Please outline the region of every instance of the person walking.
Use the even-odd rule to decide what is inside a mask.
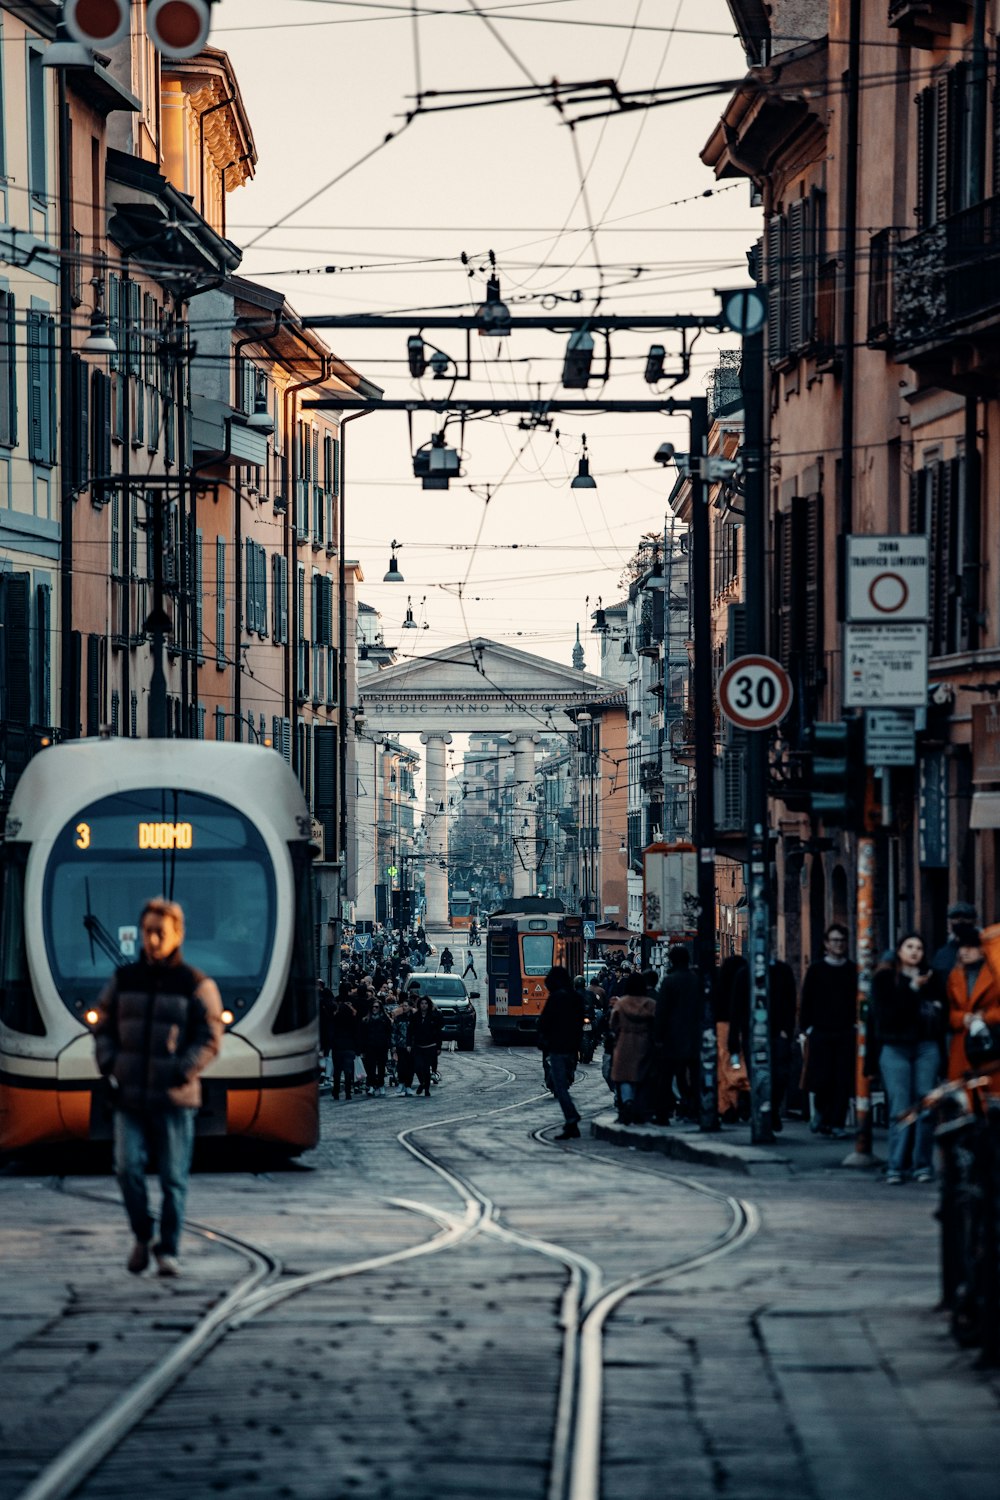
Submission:
[[[440,954],[439,965],[446,974],[450,973],[454,965],[454,957],[449,948],[445,946]]]
[[[579,1114],[569,1092],[581,1042],[583,1026],[583,1003],[572,987],[568,971],[562,966],[554,966],[548,973],[544,981],[547,997],[537,1023],[537,1041],[543,1056],[543,1071],[547,1084],[560,1106],[564,1119],[564,1127],[554,1138],[560,1140],[579,1138]]]
[[[385,1010],[383,998],[379,997],[373,1001],[370,1012],[360,1026],[362,1055],[366,1073],[368,1094],[384,1096],[386,1067],[391,1040],[392,1024]]]
[[[335,1100],[340,1098],[340,1081],[343,1076],[345,1101],[351,1100],[353,1093],[356,1055],[358,1051],[358,1024],[357,1009],[344,995],[337,1003],[332,1022],[332,1096]]]
[[[179,904],[159,898],[147,902],[140,916],[141,953],[138,961],[118,968],[99,998],[94,1032],[97,1067],[111,1085],[114,1105],[114,1167],[134,1239],[126,1267],[133,1274],[142,1274],[154,1255],[160,1276],[173,1277],[181,1273],[178,1255],[193,1148],[195,1116],[201,1104],[200,1074],[220,1051],[223,1029],[221,997],[215,981],[183,961],[184,914]],[[157,1157],[162,1196],[158,1240],[153,1240],[154,1224],[147,1195],[146,1172],[151,1150]]]
[[[958,962],[949,975],[947,983],[950,1041],[947,1077],[955,1082],[976,1065],[974,1047],[967,1050],[967,1041],[977,1034],[985,1035],[986,1029],[1000,1028],[1000,925],[994,925],[981,932],[975,926],[958,924],[955,930],[958,947]],[[1000,1072],[991,1074],[989,1092],[995,1096],[1000,1095]],[[1000,1040],[1000,1031],[994,1034]]]
[[[391,1042],[395,1055],[397,1086],[396,1097],[411,1096],[414,1073],[414,1062],[411,1041],[411,1032],[416,1000],[420,990],[415,984],[409,994],[401,996],[399,1005],[392,1013]]]
[[[977,927],[977,912],[974,905],[965,901],[957,901],[947,908],[948,938],[935,952],[930,961],[930,968],[940,976],[942,984],[946,985],[949,975],[959,962],[958,949],[957,928]]]
[[[657,990],[653,1036],[656,1047],[657,1065],[655,1117],[660,1124],[668,1124],[676,1112],[678,1119],[694,1122],[699,1118],[699,1063],[702,1038],[703,1000],[698,976],[691,970],[689,951],[679,943],[668,949],[669,968]]]
[[[656,999],[649,993],[647,981],[641,973],[635,972],[626,978],[624,993],[613,1002],[610,1015],[610,1026],[614,1039],[611,1074],[612,1082],[616,1085],[619,1102],[618,1118],[621,1123],[632,1124],[644,1123],[652,1112],[650,1098],[654,1067],[654,1033],[656,1014]]]
[[[432,1074],[435,1070],[442,1037],[442,1018],[429,996],[420,994],[411,1025],[410,1036],[414,1065],[418,1081],[417,1096],[422,1095],[429,1099]]]
[[[467,975],[471,974],[474,979],[479,979],[476,970],[471,946],[467,952],[467,958],[462,977],[464,979]]]
[[[844,1136],[848,1105],[854,1090],[857,992],[857,967],[848,957],[848,931],[841,923],[829,925],[824,935],[825,958],[811,964],[807,970],[802,989],[800,1027],[809,1044],[805,1072],[805,1088],[815,1095],[815,1112],[810,1127],[820,1134],[840,1138]]]
[[[921,1112],[915,1124],[902,1124],[899,1118],[929,1093],[937,1081],[941,1064],[940,1041],[947,1023],[939,978],[926,964],[924,944],[919,935],[910,933],[898,942],[891,962],[880,965],[871,981],[874,1033],[878,1048],[878,1066],[886,1091],[889,1120],[888,1162],[885,1181],[889,1185],[901,1185],[912,1142],[912,1175],[918,1184],[933,1181],[934,1117],[929,1111]]]

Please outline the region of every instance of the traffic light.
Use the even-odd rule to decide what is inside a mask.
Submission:
[[[146,16],[146,32],[155,48],[168,59],[190,58],[200,52],[208,41],[213,0],[150,0]],[[63,20],[71,38],[93,50],[105,50],[113,47],[127,38],[130,32],[131,0],[64,0]]]
[[[211,8],[215,0],[151,0],[147,13],[146,31],[155,48],[169,59],[184,59],[197,55],[207,43],[210,29]]]
[[[131,0],[64,0],[63,18],[66,28],[73,40],[95,50],[113,47],[128,36],[130,28]]]
[[[867,773],[863,754],[863,720],[857,719],[813,724],[805,731],[805,748],[810,761],[808,781],[810,809],[814,817],[831,827],[861,828],[864,816]]]

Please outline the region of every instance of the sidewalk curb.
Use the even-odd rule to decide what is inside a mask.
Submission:
[[[619,1147],[658,1152],[676,1160],[727,1170],[750,1176],[789,1174],[793,1163],[788,1156],[776,1154],[771,1148],[743,1146],[720,1139],[716,1136],[694,1133],[682,1133],[673,1127],[650,1124],[626,1125],[619,1123],[613,1111],[605,1111],[591,1120],[591,1133],[593,1137]]]

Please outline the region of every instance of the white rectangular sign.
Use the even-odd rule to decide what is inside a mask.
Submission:
[[[894,708],[926,706],[928,689],[928,633],[926,624],[888,625],[847,624],[844,628],[844,707],[871,707]]]
[[[643,891],[644,931],[651,936],[681,936],[697,927],[697,853],[689,846],[674,847],[654,844],[643,852]]]
[[[847,619],[853,622],[907,623],[927,621],[928,611],[929,546],[926,535],[851,535],[846,538],[847,598]]]
[[[895,709],[868,709],[865,713],[865,764],[870,766],[883,768],[897,766],[910,767],[916,764],[915,718],[912,711]]]

